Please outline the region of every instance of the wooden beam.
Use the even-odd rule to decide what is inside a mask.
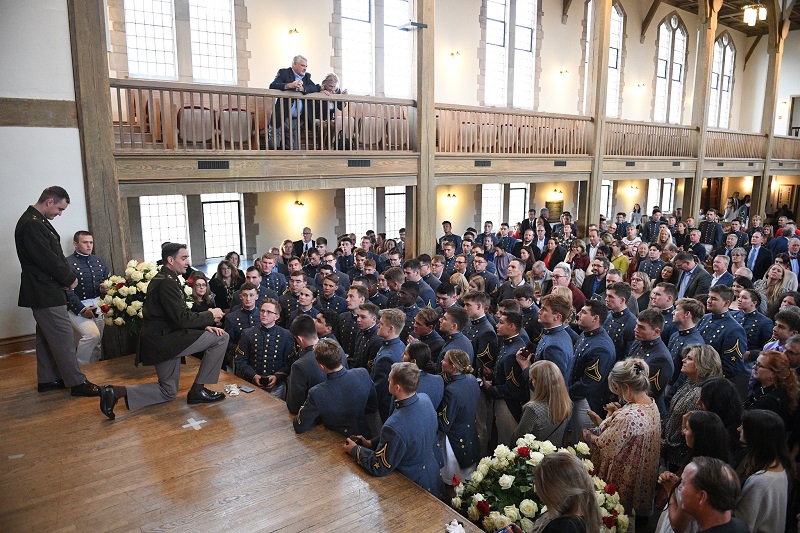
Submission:
[[[566,24],[567,22],[568,11],[571,5],[572,0],[563,0],[562,11],[562,24]]]
[[[753,43],[746,54],[744,61],[743,71],[744,70],[746,70],[746,66],[748,62],[748,61],[754,52],[762,37],[762,35],[758,35],[753,42]]]
[[[76,102],[67,100],[55,100],[0,97],[0,126],[23,127],[74,128],[78,128]]]
[[[642,26],[640,38],[640,43],[644,44],[646,32],[652,22],[654,16],[662,0],[654,0],[648,11],[642,23]]]

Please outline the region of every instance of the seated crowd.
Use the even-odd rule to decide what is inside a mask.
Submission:
[[[321,424],[346,436],[345,451],[366,470],[379,477],[396,469],[438,497],[452,494],[454,479],[466,478],[497,443],[512,446],[527,432],[558,446],[587,442],[598,475],[619,488],[621,502],[641,526],[658,518],[657,531],[689,531],[727,523],[725,531],[782,532],[799,508],[792,485],[800,444],[800,386],[800,295],[797,291],[799,232],[789,216],[778,217],[776,230],[744,211],[723,227],[714,208],[705,211],[700,222],[676,214],[665,218],[657,207],[648,218],[618,212],[615,223],[590,224],[584,241],[567,212],[551,226],[547,209],[533,211],[518,225],[485,223],[482,234],[470,227],[459,236],[446,220],[434,255],[405,256],[404,237],[389,240],[384,234],[342,235],[331,250],[324,238],[313,240],[307,227],[301,241],[286,240],[242,272],[238,254],[230,253],[209,281],[201,272],[193,272],[196,305],[222,308],[226,313],[223,324],[230,337],[226,364],[239,375],[286,402],[298,434]]]

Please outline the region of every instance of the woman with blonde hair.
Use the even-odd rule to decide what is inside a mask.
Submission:
[[[513,446],[517,439],[527,434],[532,434],[540,441],[550,440],[555,446],[561,446],[565,430],[572,413],[572,405],[563,376],[557,365],[550,361],[541,360],[533,363],[530,368],[529,373],[530,384],[533,391],[531,400],[523,406],[523,412],[519,423],[511,438],[511,442],[506,444]]]
[[[468,287],[470,291],[485,292],[486,283],[484,278],[478,275],[473,275],[469,280]]]
[[[573,299],[573,295],[571,291],[568,287],[557,286],[552,288],[550,294],[555,294],[564,297],[569,303],[571,308],[569,319],[564,322],[567,324],[571,324],[575,322],[577,318],[577,311],[574,307]]]
[[[465,294],[469,291],[469,284],[467,279],[464,274],[459,273],[461,272],[455,272],[450,277],[450,283],[454,285],[456,289],[456,294],[459,298]]]
[[[751,393],[743,405],[745,411],[757,409],[768,410],[777,413],[788,427],[792,418],[792,414],[796,412],[800,395],[800,390],[796,373],[791,369],[788,358],[784,353],[773,350],[761,351],[754,365],[752,375],[756,382]]]
[[[600,532],[601,517],[594,490],[594,484],[585,466],[577,457],[565,452],[559,452],[544,457],[534,473],[534,481],[537,493],[548,510],[535,521],[533,533],[577,532],[596,533]]]
[[[765,298],[768,307],[773,305],[782,298],[783,293],[789,290],[789,286],[790,278],[787,274],[787,269],[783,265],[775,263],[769,268],[762,279],[754,282],[754,288]]]
[[[615,364],[608,377],[609,390],[625,403],[619,408],[616,403],[608,405],[609,416],[594,429],[583,429],[583,439],[591,448],[591,458],[598,476],[602,479],[617,486],[620,496],[620,503],[628,510],[634,510],[637,515],[637,529],[646,527],[647,518],[652,514],[653,500],[658,473],[660,445],[660,416],[655,402],[650,396],[649,367],[642,358],[629,358]],[[599,422],[599,416],[593,413],[595,422]],[[639,524],[641,516],[643,524]]]
[[[674,244],[674,240],[670,231],[666,225],[661,225],[658,234],[655,239],[654,242],[658,244],[663,248],[670,244]]]

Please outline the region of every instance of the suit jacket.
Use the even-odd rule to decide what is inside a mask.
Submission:
[[[755,280],[762,279],[772,264],[774,257],[772,251],[765,246],[763,244],[758,251],[754,265],[753,272],[753,279]],[[745,265],[748,261],[752,246],[746,249]]]
[[[209,311],[195,312],[186,307],[185,294],[174,272],[167,267],[163,267],[149,283],[143,310],[143,319],[138,352],[139,360],[145,365],[152,365],[169,360],[185,350],[203,334],[205,326],[214,326],[213,314]]]
[[[711,283],[712,277],[703,267],[702,265],[698,264],[691,276],[683,296],[689,298],[702,294],[707,294]],[[680,289],[683,279],[687,274],[686,272],[682,272],[678,282],[678,289]]]
[[[720,278],[716,283],[715,285],[724,285],[730,287],[731,287],[734,278],[732,274],[731,273],[726,271]],[[713,281],[713,274],[712,276],[712,283]]]
[[[301,257],[304,252],[303,248],[305,243],[301,240],[293,241],[293,255],[297,257]],[[311,247],[313,248],[316,246],[312,238],[311,242]]]
[[[526,218],[521,222],[520,237],[524,237],[524,232],[528,229],[533,230],[535,237],[536,225],[536,218],[532,221]]]
[[[55,307],[67,304],[67,297],[64,287],[68,287],[76,280],[76,276],[71,269],[63,253],[60,242],[60,236],[46,218],[31,205],[20,218],[15,229],[15,240],[17,252],[22,269],[18,305],[22,307],[39,308]]]
[[[269,89],[295,92],[294,89],[286,89],[286,85],[295,81],[295,74],[291,67],[279,70],[269,87]],[[280,105],[283,109],[283,115],[278,114],[277,119],[279,122],[290,117],[291,108],[293,103],[297,100],[290,97],[278,99],[275,104],[276,109]],[[310,73],[306,72],[302,78],[303,84],[303,92],[296,92],[296,95],[319,92],[319,88],[311,79]],[[302,105],[301,113],[299,118],[304,117],[307,113],[308,105]],[[310,104],[310,101],[304,101],[303,104]]]
[[[773,254],[774,257],[781,253],[788,253],[788,239],[784,237],[776,237],[767,242],[767,247]]]
[[[593,294],[605,295],[606,290],[606,280],[605,276],[600,282],[598,286],[596,291],[593,291],[593,287],[597,276],[593,273],[592,275],[586,276],[582,285],[581,290],[587,300],[591,298]]]

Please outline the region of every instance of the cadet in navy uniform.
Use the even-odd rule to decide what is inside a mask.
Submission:
[[[319,342],[314,319],[306,315],[300,315],[292,322],[290,331],[300,350],[298,359],[292,364],[287,382],[286,403],[289,412],[293,414],[297,413],[305,401],[309,390],[314,386],[326,380],[326,375],[316,362],[313,352],[314,346]],[[339,355],[341,365],[347,368],[346,359],[342,350]]]
[[[699,301],[689,298],[682,298],[675,303],[673,314],[673,322],[678,329],[672,334],[667,346],[673,361],[673,368],[679,370],[674,371],[666,397],[668,404],[674,394],[686,379],[686,375],[679,371],[683,364],[683,353],[685,348],[697,344],[702,345],[706,344],[696,327],[697,322],[703,317],[705,309]]]
[[[608,401],[608,387],[607,378],[616,361],[616,352],[614,344],[606,331],[602,326],[608,314],[608,310],[604,303],[596,300],[588,300],[578,314],[578,324],[583,331],[575,347],[575,359],[568,387],[570,398],[573,402],[572,417],[572,426],[573,444],[580,439],[581,429],[594,427],[593,422],[586,413],[589,408],[596,413],[603,413],[603,405]]]
[[[515,288],[513,294],[515,299],[520,306],[523,317],[523,329],[528,335],[530,345],[534,352],[536,346],[541,339],[543,331],[538,319],[539,312],[539,308],[535,303],[535,299],[534,288],[528,282],[522,286]]]
[[[346,296],[346,301],[348,310],[340,315],[340,324],[338,338],[346,354],[354,355],[355,350],[355,345],[357,336],[359,329],[356,320],[356,312],[360,305],[364,304],[368,297],[368,292],[366,288],[360,285],[353,285],[348,290]]]
[[[281,295],[285,292],[287,285],[286,279],[284,275],[274,270],[276,265],[276,259],[274,255],[270,253],[263,253],[261,263],[262,279],[261,284],[265,287],[273,291],[279,295]]]
[[[739,310],[730,313],[733,318],[744,328],[747,338],[747,345],[742,357],[745,361],[754,362],[763,348],[773,336],[772,332],[774,325],[773,321],[762,314],[758,312],[762,297],[755,289],[742,289],[738,300]]]
[[[443,263],[444,267],[444,275],[448,279],[455,272],[456,250],[455,246],[452,243],[446,242],[442,244],[442,252],[444,259]]]
[[[245,282],[255,285],[257,289],[257,295],[255,304],[256,310],[258,307],[258,303],[267,298],[271,298],[277,301],[279,297],[278,293],[264,285],[261,271],[256,266],[249,266],[245,273]],[[231,311],[236,310],[241,304],[241,286],[240,289],[234,293],[231,304]]]
[[[320,310],[316,304],[317,300],[318,291],[316,287],[312,285],[306,285],[298,292],[298,305],[290,315],[289,317],[288,324],[291,325],[297,316],[306,315],[313,319],[315,319]]]
[[[384,341],[377,334],[377,323],[380,317],[380,310],[376,305],[369,303],[365,303],[360,306],[356,312],[356,321],[359,331],[357,335],[354,353],[350,357],[351,362],[350,367],[362,367],[371,371],[375,358]]]
[[[651,280],[659,279],[660,273],[666,263],[660,259],[661,253],[664,249],[658,243],[651,243],[649,246],[649,254],[648,259],[640,262],[637,269],[638,272],[643,272],[647,274]]]
[[[627,307],[627,300],[631,293],[630,284],[618,282],[608,286],[606,293],[606,305],[610,312],[603,324],[604,328],[614,344],[616,351],[616,360],[620,361],[628,357],[630,345],[635,339],[636,318]]]
[[[431,353],[431,358],[435,366],[435,362],[441,360],[441,350],[445,343],[444,338],[434,329],[439,322],[439,314],[433,309],[425,308],[420,310],[415,317],[413,323],[413,332],[408,338],[409,342],[419,341],[427,345]]]
[[[420,307],[427,307],[434,308],[436,301],[436,296],[434,290],[421,278],[421,268],[420,261],[416,259],[412,259],[405,262],[403,266],[403,270],[406,280],[417,284],[419,288],[419,297],[421,300]]]
[[[439,331],[445,341],[444,345],[440,351],[440,356],[436,362],[436,368],[437,372],[442,372],[442,361],[444,356],[448,351],[456,349],[461,350],[468,354],[470,365],[474,364],[475,357],[472,342],[466,337],[462,331],[466,328],[469,322],[469,318],[466,311],[462,308],[457,306],[446,308],[439,322]]]
[[[313,347],[313,355],[319,367],[326,375],[326,380],[310,388],[307,398],[292,422],[296,433],[303,433],[320,423],[327,428],[347,436],[359,434],[369,439],[371,435],[366,416],[377,412],[377,398],[372,381],[367,370],[363,368],[349,370],[342,365],[341,356],[341,348],[334,340],[322,339]]]
[[[437,307],[435,309],[439,316],[440,319],[447,308],[454,306],[460,306],[455,286],[447,280],[437,287],[436,294]]]
[[[721,247],[723,244],[724,235],[723,226],[717,222],[717,209],[709,208],[706,213],[706,218],[699,224],[698,229],[701,234],[700,242],[708,247],[709,245],[713,249]]]
[[[285,381],[290,370],[289,359],[294,350],[294,343],[290,332],[275,324],[281,312],[280,304],[274,300],[268,299],[261,302],[260,311],[260,325],[244,331],[237,347],[235,362],[237,372],[256,385],[265,389],[274,396],[283,399],[285,395]]]
[[[299,296],[301,289],[307,286],[306,276],[302,271],[294,272],[290,275],[288,288],[280,297],[278,301],[282,309],[279,324],[286,329],[291,323],[291,319],[295,314],[295,312],[299,306]]]
[[[471,320],[464,334],[471,342],[475,357],[474,366],[480,377],[484,367],[490,371],[494,368],[498,347],[498,341],[497,334],[486,316],[491,302],[489,295],[483,292],[467,292],[462,299],[464,309]]]
[[[92,254],[93,248],[93,234],[87,231],[77,231],[74,236],[74,243],[75,251],[67,260],[73,272],[78,278],[78,285],[71,291],[67,292],[69,315],[73,328],[81,335],[76,349],[78,364],[82,365],[101,360],[101,338],[104,326],[103,317],[96,313],[106,289],[102,284],[109,276],[108,268],[103,258]]]
[[[371,474],[377,476],[384,476],[396,470],[435,496],[440,498],[442,494],[442,485],[440,477],[441,453],[438,447],[437,429],[438,425],[436,412],[427,396],[416,392],[419,381],[419,369],[411,363],[395,363],[391,368],[391,372],[388,376],[388,392],[396,398],[396,409],[382,427],[380,436],[369,441],[362,436],[347,439],[343,449],[362,467]]]
[[[487,396],[493,400],[494,414],[499,443],[508,445],[522,415],[522,405],[529,400],[530,394],[525,376],[516,358],[517,352],[525,347],[525,343],[519,336],[522,326],[522,317],[521,313],[505,311],[500,315],[497,325],[497,335],[501,339],[500,350],[493,373],[485,376],[482,387]]]
[[[568,384],[574,360],[574,349],[571,336],[567,333],[564,321],[568,319],[571,312],[571,307],[569,303],[563,296],[551,294],[542,298],[539,316],[539,321],[543,328],[543,335],[536,348],[532,360],[529,356],[526,363],[521,363],[523,370],[527,373],[530,363],[541,360],[548,360],[557,365],[566,383]],[[530,348],[526,346],[525,351],[530,353]]]
[[[435,369],[428,346],[421,342],[412,342],[405,349],[402,356],[402,361],[413,363],[420,369],[420,381],[417,389],[417,393],[423,393],[427,395],[435,409],[438,409],[444,395],[444,382],[443,377],[435,373]],[[394,411],[395,406],[393,400],[390,411]]]
[[[434,292],[434,299],[431,304],[431,308],[435,302],[435,291],[439,284],[441,284],[441,280],[436,277],[431,271],[432,263],[432,258],[427,254],[422,254],[417,258],[420,263],[420,270],[421,278]]]
[[[383,343],[376,356],[371,372],[371,376],[377,393],[379,405],[379,411],[382,421],[386,421],[389,415],[391,396],[389,389],[388,378],[392,364],[401,362],[405,347],[399,336],[405,322],[405,316],[400,310],[394,309],[382,310],[378,328],[377,335],[383,339]]]
[[[70,200],[68,193],[62,187],[54,186],[44,190],[35,204],[27,208],[18,221],[14,235],[17,254],[22,268],[18,306],[31,308],[36,322],[36,350],[38,391],[42,392],[69,387],[73,396],[100,396],[100,391],[96,385],[88,381],[79,368],[74,345],[74,335],[68,316],[66,290],[74,288],[79,283],[64,257],[60,242],[60,237],[49,221],[60,215],[68,207]]]
[[[331,309],[339,313],[347,312],[347,304],[345,299],[337,295],[336,292],[338,288],[339,277],[334,274],[330,274],[323,279],[322,284],[322,293],[318,299],[318,307],[323,310]]]
[[[405,324],[399,338],[405,343],[408,343],[408,338],[413,330],[414,324],[414,320],[420,308],[416,303],[419,296],[419,287],[414,281],[404,281],[398,293],[400,306],[400,310],[405,314]]]
[[[233,365],[234,354],[237,347],[243,331],[261,324],[259,316],[260,309],[257,305],[257,293],[258,287],[252,283],[246,282],[239,291],[239,297],[242,302],[240,306],[235,306],[235,309],[226,315],[223,321],[223,329],[229,334],[229,342],[226,357],[227,364]]]
[[[369,299],[369,303],[371,303],[382,309],[386,308],[386,306],[388,299],[385,295],[381,294],[378,290],[378,278],[376,274],[366,274],[358,279],[364,280],[367,284]]]
[[[663,418],[666,413],[666,404],[663,396],[674,372],[674,368],[671,355],[660,336],[664,323],[663,315],[657,310],[651,308],[640,312],[637,318],[635,331],[636,339],[630,349],[630,358],[641,358],[646,362],[649,368],[649,378],[651,393]]]
[[[669,343],[672,334],[678,331],[678,327],[673,324],[673,319],[674,303],[677,298],[677,287],[671,283],[662,282],[655,285],[651,291],[650,298],[650,308],[660,310],[665,321],[661,336],[665,344]]]
[[[746,332],[739,323],[729,314],[729,308],[733,295],[731,288],[721,285],[709,288],[709,296],[706,304],[708,312],[698,323],[697,328],[706,343],[714,347],[720,355],[724,376],[729,379],[733,379],[744,371],[743,354],[747,346]]]
[[[499,291],[500,283],[499,278],[485,269],[490,265],[485,255],[480,253],[475,255],[473,262],[475,271],[474,274],[483,278],[485,282],[485,289],[490,298],[495,299]]]
[[[481,392],[476,378],[472,375],[473,369],[469,363],[471,357],[464,350],[452,349],[445,353],[441,364],[446,377],[444,396],[438,410],[438,426],[443,438],[441,442],[445,465],[440,472],[445,484],[452,484],[453,476],[457,474],[460,479],[467,477],[481,457],[476,422],[476,411]]]

